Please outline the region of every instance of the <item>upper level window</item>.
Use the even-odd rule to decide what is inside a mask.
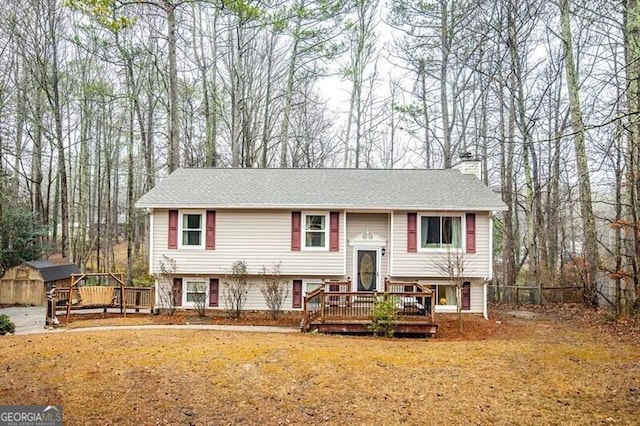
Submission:
[[[460,216],[429,216],[425,215],[420,217],[420,234],[421,248],[462,248],[462,222]]]
[[[182,246],[193,246],[198,247],[202,246],[203,222],[203,214],[188,214],[186,213],[182,215]]]
[[[327,248],[327,244],[328,222],[326,214],[304,214],[304,230],[303,239],[305,248],[317,248],[322,249]]]

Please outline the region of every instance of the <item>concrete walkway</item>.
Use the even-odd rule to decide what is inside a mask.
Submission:
[[[16,327],[16,334],[25,334],[42,333],[46,331],[45,327],[46,313],[46,307],[42,306],[29,306],[25,307],[9,307],[0,309],[0,314],[8,315]]]
[[[45,307],[12,307],[0,309],[0,314],[4,314],[8,315],[16,326],[16,335],[23,335],[49,333],[82,332],[87,331],[139,330],[162,329],[174,329],[223,331],[246,332],[287,333],[299,333],[300,329],[291,327],[259,326],[229,325],[205,325],[201,324],[187,325],[149,325],[127,326],[113,326],[74,328],[67,328],[63,327],[55,328],[45,328],[45,319],[46,311]]]
[[[20,333],[16,332],[16,334],[32,334],[45,332],[49,333],[74,332],[95,331],[133,330],[156,330],[160,329],[181,330],[201,330],[222,331],[245,332],[276,333],[300,333],[300,329],[296,328],[268,326],[234,325],[209,325],[199,324],[197,325],[159,325],[115,326],[92,327],[74,328],[68,329],[63,327],[50,329],[45,329],[39,332],[28,332]]]

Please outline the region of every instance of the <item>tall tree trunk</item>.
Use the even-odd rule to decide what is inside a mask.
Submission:
[[[626,0],[624,15],[625,43],[625,56],[627,83],[627,96],[628,122],[627,126],[628,136],[627,169],[629,183],[627,187],[628,191],[627,200],[629,218],[627,252],[627,256],[630,260],[630,266],[634,291],[633,299],[638,307],[640,298],[640,172],[640,117],[638,113],[640,109],[640,3],[636,0]]]
[[[298,54],[298,45],[300,40],[300,36],[303,10],[305,5],[304,0],[298,6],[301,10],[296,14],[293,32],[293,38],[287,73],[287,77],[284,96],[284,102],[280,135],[280,167],[286,168],[288,165],[288,155],[289,129],[292,105],[293,97],[293,87],[295,80],[295,76],[297,68]]]
[[[274,46],[276,41],[275,33],[272,33],[269,37],[268,41],[267,66],[267,73],[266,90],[263,114],[263,125],[261,139],[261,149],[260,147],[261,158],[259,163],[260,167],[266,168],[268,165],[269,126],[271,113],[272,103],[271,95],[273,80],[272,75]],[[284,157],[285,161],[287,156],[285,148]],[[288,135],[285,135],[284,140],[288,140]],[[282,162],[283,154],[281,150],[281,160]],[[284,120],[289,121],[286,117]]]
[[[573,47],[571,31],[569,0],[560,0],[559,4],[561,15],[561,28],[565,57],[565,72],[567,80],[571,118],[571,123],[573,131],[573,140],[576,154],[582,223],[584,235],[584,253],[586,262],[585,295],[585,303],[594,307],[598,306],[597,277],[599,263],[598,246],[593,210],[590,180],[585,142],[585,130],[579,96],[579,85],[575,61],[573,54]]]
[[[62,108],[60,96],[58,38],[58,29],[59,11],[56,10],[56,5],[52,4],[49,12],[48,21],[48,30],[50,39],[51,57],[52,62],[51,67],[51,91],[49,99],[52,109],[55,125],[55,135],[58,158],[58,171],[60,198],[60,211],[61,227],[60,244],[61,256],[65,259],[69,257],[68,237],[69,227],[69,210],[68,187],[66,165],[66,154],[64,145],[64,141],[62,117]]]
[[[430,169],[432,165],[432,150],[430,134],[430,119],[427,100],[428,94],[426,81],[427,77],[425,59],[420,59],[418,73],[418,77],[420,81],[420,92],[421,112],[423,120],[423,135],[425,168]]]
[[[87,229],[91,229],[92,224],[88,219],[90,192],[89,152],[89,131],[91,120],[90,103],[88,99],[88,82],[84,82],[81,117],[80,130],[80,145],[79,160],[77,164],[78,196],[78,216],[77,220],[79,224],[78,232],[74,241],[74,251],[73,262],[80,264],[87,256]]]
[[[34,109],[34,127],[32,155],[31,183],[32,203],[32,210],[36,218],[43,220],[44,216],[44,208],[42,196],[42,188],[43,176],[42,172],[43,126],[43,107],[42,90],[36,87],[36,93]]]
[[[451,168],[453,158],[451,138],[451,127],[449,113],[448,76],[449,72],[449,58],[451,46],[451,40],[449,32],[449,17],[448,0],[444,0],[440,1],[441,15],[440,40],[441,46],[440,81],[440,102],[442,119],[443,135],[443,151],[444,169]]]
[[[168,53],[169,65],[169,104],[170,108],[169,113],[169,147],[168,170],[171,173],[180,166],[180,155],[179,128],[180,122],[178,112],[178,94],[177,87],[178,83],[176,53],[176,27],[175,4],[171,1],[164,1],[164,7],[167,18]]]
[[[502,194],[503,200],[507,206],[507,210],[503,213],[504,217],[503,248],[503,285],[510,286],[515,285],[517,273],[516,270],[516,250],[519,244],[518,238],[514,228],[515,204],[513,195],[514,191],[513,172],[514,151],[515,139],[515,100],[513,96],[505,96],[505,84],[501,81],[500,90],[500,101],[499,108],[501,125],[500,126],[501,138],[503,142],[501,144]],[[505,117],[504,104],[507,99],[509,102],[509,108],[507,120],[505,124]],[[510,86],[515,86],[513,73],[508,79]]]
[[[194,57],[200,76],[202,87],[202,91],[203,113],[205,121],[204,143],[205,159],[205,167],[216,167],[217,163],[216,130],[217,122],[215,103],[215,69],[217,45],[217,12],[214,13],[213,20],[213,33],[212,42],[213,44],[212,61],[210,66],[207,61],[208,59],[204,49],[204,37],[202,27],[202,9],[194,6],[193,19],[192,37]],[[213,78],[210,84],[209,67],[213,68]],[[213,89],[209,88],[213,85]]]
[[[133,151],[134,141],[134,130],[133,126],[134,118],[134,105],[130,99],[129,106],[129,131],[127,149],[127,203],[125,229],[125,233],[127,241],[127,252],[126,281],[127,285],[132,286],[133,257],[134,239],[135,202],[134,195],[134,172],[135,168]],[[131,83],[129,80],[128,91],[132,91]],[[117,221],[116,226],[121,225]]]

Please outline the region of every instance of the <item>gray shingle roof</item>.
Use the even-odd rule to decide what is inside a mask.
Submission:
[[[504,210],[505,206],[499,195],[489,189],[474,176],[463,174],[457,170],[411,170],[347,169],[264,169],[180,168],[157,184],[157,186],[141,197],[135,205],[140,208],[294,208],[386,210],[399,209],[426,210],[476,210],[483,211]]]
[[[24,264],[32,268],[39,270],[45,282],[55,281],[61,279],[69,278],[71,274],[78,274],[81,272],[77,265],[72,263],[62,264],[55,264],[45,260],[36,260],[24,262]]]

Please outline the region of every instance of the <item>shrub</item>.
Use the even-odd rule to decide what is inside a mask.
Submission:
[[[197,283],[197,292],[193,294],[193,301],[195,309],[198,314],[198,316],[202,318],[206,316],[206,310],[208,301],[207,296],[206,284],[203,278],[202,281]]]
[[[168,315],[173,316],[176,311],[176,298],[181,297],[181,294],[178,294],[178,289],[174,287],[172,279],[177,268],[175,260],[164,255],[160,261],[160,272],[157,277],[159,283],[158,288],[158,293],[161,309]]]
[[[224,301],[228,316],[235,319],[240,318],[243,307],[247,299],[247,297],[251,284],[248,279],[248,275],[247,264],[243,261],[236,261],[232,266],[230,273],[225,278],[223,283],[224,287]]]
[[[15,326],[8,316],[4,314],[0,314],[0,335],[11,334],[15,333]]]
[[[382,335],[392,337],[393,335],[393,323],[397,318],[397,312],[396,301],[393,297],[377,296],[374,302],[371,315],[372,317],[372,321],[369,327],[375,335]]]
[[[276,320],[288,295],[288,287],[287,282],[281,279],[280,272],[280,265],[278,262],[269,273],[264,265],[261,274],[263,285],[260,290],[263,295],[268,308],[269,308],[272,319]]]

